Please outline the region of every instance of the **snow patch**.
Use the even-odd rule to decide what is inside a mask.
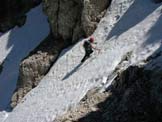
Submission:
[[[0,122],[4,122],[7,117],[8,117],[8,113],[4,111],[0,112]]]

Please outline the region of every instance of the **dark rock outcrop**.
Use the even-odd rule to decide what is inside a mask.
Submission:
[[[162,0],[152,0],[156,3],[161,3],[162,1]]]
[[[3,62],[1,63],[0,61],[0,75],[3,69]]]
[[[12,28],[16,26],[20,27],[25,24],[26,18],[26,13],[32,8],[40,4],[41,2],[41,0],[1,0],[0,3],[0,32],[5,32]]]
[[[88,36],[92,34],[96,28],[98,23],[102,17],[103,17],[105,12],[111,1],[112,0],[43,0],[44,4],[44,10],[48,17],[53,35],[58,38],[59,37],[60,37],[67,41],[68,39],[69,43],[72,43],[78,39],[83,36]]]
[[[129,68],[122,72],[118,74],[113,83],[109,89],[103,93],[100,99],[104,99],[105,100],[95,105],[93,104],[89,104],[83,107],[82,104],[79,104],[79,107],[71,109],[70,111],[57,119],[53,122],[74,122],[72,121],[79,122],[91,122],[89,121],[96,122],[158,122],[162,121],[162,74],[162,70],[157,67],[155,67],[152,69],[148,69],[144,67],[134,66],[130,66]],[[90,95],[86,96],[82,102],[87,103],[91,97],[93,99],[98,95],[95,93],[91,93]],[[97,109],[93,109],[89,110],[90,105],[91,106],[95,107]],[[106,97],[105,99],[106,94],[110,94]],[[102,94],[101,93],[98,92],[98,94]],[[76,112],[76,114],[73,113]]]
[[[138,122],[158,122],[162,120],[161,114],[162,108],[161,110],[162,102],[162,98],[160,88],[162,83],[160,82],[162,81],[161,76],[162,71],[157,69],[147,70],[144,67],[132,66],[125,71],[119,74],[117,78],[115,79],[115,83],[111,85],[111,90],[112,96],[107,99],[104,103],[101,103],[97,106],[102,106],[103,114],[103,122]]]

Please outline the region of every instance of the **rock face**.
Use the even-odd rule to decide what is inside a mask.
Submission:
[[[53,121],[56,122],[74,122],[72,121],[79,122],[91,122],[89,121],[98,122],[158,122],[162,121],[162,115],[161,117],[162,107],[162,95],[161,91],[162,83],[161,75],[162,71],[158,67],[151,70],[146,69],[143,67],[136,66],[132,66],[120,73],[118,75],[109,89],[103,93],[98,92],[96,95],[96,93],[92,93],[86,96],[83,101],[82,100],[78,107],[72,109],[67,113]],[[98,96],[97,94],[99,94],[100,94],[100,99],[104,100],[96,104],[90,102],[90,97],[92,100]],[[90,103],[87,106],[87,103],[88,101]],[[82,105],[84,102],[84,106]]]
[[[19,75],[17,86],[17,88],[14,93],[11,100],[11,107],[14,108],[22,99],[28,92],[38,85],[39,82],[48,71],[53,64],[56,59],[57,58],[60,51],[63,47],[64,44],[60,42],[60,44],[55,43],[58,41],[54,41],[52,37],[50,36],[49,36],[32,52],[21,62],[19,72],[20,72]]]
[[[104,106],[105,111],[105,115],[103,118],[103,122],[138,122],[157,122],[162,120],[161,114],[162,108],[161,110],[162,102],[162,98],[160,88],[161,90],[161,78],[160,73],[161,75],[162,71],[156,69],[156,68],[151,70],[147,70],[143,67],[131,66],[125,71],[119,74],[111,88],[112,96],[105,101]]]
[[[75,41],[81,37],[84,36],[88,36],[92,34],[96,28],[97,24],[104,15],[105,11],[109,5],[111,1],[112,0],[43,0],[44,4],[44,10],[48,17],[51,27],[52,32],[55,37],[65,39],[63,40],[68,40],[71,42],[70,43]]]
[[[1,1],[0,2],[0,32],[5,32],[10,29],[16,26],[20,27],[20,26],[24,25],[26,20],[26,16],[25,14],[32,8],[36,6],[41,3],[41,0],[26,0],[28,1],[24,0],[3,0]]]
[[[162,1],[162,0],[154,0],[155,3],[161,3]]]
[[[0,64],[0,74],[2,72],[3,68],[3,64],[1,62]]]

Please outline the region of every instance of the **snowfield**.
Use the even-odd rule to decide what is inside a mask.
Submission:
[[[84,52],[81,46],[83,41],[78,42],[75,46],[69,48],[63,51],[60,57],[54,65],[49,72],[42,80],[38,86],[26,95],[22,102],[10,113],[4,122],[52,122],[56,116],[63,114],[71,106],[75,106],[83,97],[89,89],[96,86],[100,86],[104,83],[105,85],[105,77],[109,78],[116,67],[120,65],[119,70],[127,67],[131,65],[140,64],[144,62],[146,58],[153,54],[162,49],[161,47],[162,37],[161,31],[162,25],[162,19],[161,12],[162,4],[155,4],[150,1],[152,0],[113,0],[110,8],[107,12],[106,16],[101,21],[93,35],[98,43],[96,46],[102,50],[99,52],[95,52],[90,59],[87,60],[84,64],[80,64],[80,61],[84,55]],[[121,62],[124,56],[129,53],[129,60]]]
[[[42,7],[40,6],[30,11],[27,15],[27,21],[25,25],[23,27],[19,28],[15,28],[9,31],[4,34],[0,34],[0,65],[3,61],[3,69],[1,73],[0,74],[0,110],[6,109],[6,108],[9,103],[13,92],[16,86],[16,84],[19,72],[19,65],[21,60],[29,54],[29,52],[33,50],[49,33],[49,29],[47,20],[46,16],[42,14]]]

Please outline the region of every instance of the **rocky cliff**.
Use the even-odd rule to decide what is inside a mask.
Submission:
[[[85,36],[89,36],[93,33],[97,26],[97,24],[104,15],[107,9],[110,4],[111,0],[43,0],[44,4],[44,10],[48,17],[53,35],[58,38],[60,38],[67,41],[68,39],[69,43],[71,43],[76,42],[79,38]]]
[[[151,122],[157,122],[162,121],[162,115],[161,117],[162,107],[162,98],[161,91],[162,81],[161,76],[162,70],[158,70],[156,66],[153,69],[149,70],[147,69],[147,65],[139,67],[137,66],[132,66],[118,74],[111,85],[105,90],[107,91],[102,92],[98,89],[94,89],[88,92],[86,96],[83,98],[78,106],[74,108],[70,108],[70,109],[67,113],[62,116],[61,116],[54,120],[54,122],[91,122],[89,121],[96,122]]]

